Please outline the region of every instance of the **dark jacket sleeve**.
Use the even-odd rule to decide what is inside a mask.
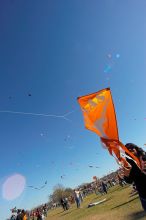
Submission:
[[[124,179],[126,183],[131,184],[132,184],[133,180],[131,176],[129,174],[129,177],[124,176]]]
[[[124,176],[124,179],[127,183],[132,184],[134,180],[134,174],[137,170],[137,167],[134,161],[130,160],[128,160],[128,161],[132,167],[130,173],[130,175],[128,177]]]

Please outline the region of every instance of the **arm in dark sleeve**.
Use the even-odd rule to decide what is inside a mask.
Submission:
[[[134,162],[131,160],[127,161],[131,163],[129,164],[133,167],[132,168],[130,172],[130,174],[127,178],[127,176],[124,176],[124,179],[127,183],[132,184],[134,180],[134,175],[136,174],[133,174],[137,171],[137,167],[135,163],[136,162]]]
[[[133,180],[133,179],[130,174],[129,177],[124,176],[124,179],[126,183],[131,184],[132,184]]]

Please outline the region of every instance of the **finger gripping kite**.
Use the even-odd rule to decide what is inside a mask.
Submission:
[[[127,162],[127,158],[134,160],[138,167],[141,168],[139,159],[127,149],[123,143],[119,140],[118,127],[116,118],[116,114],[110,88],[106,88],[97,92],[80,97],[76,98],[81,108],[84,120],[85,128],[94,132],[99,136],[102,144],[116,160],[120,166],[127,168],[131,165]]]

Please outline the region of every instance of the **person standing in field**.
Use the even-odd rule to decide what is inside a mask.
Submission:
[[[102,187],[103,192],[107,194],[107,188],[106,184],[102,181],[101,185]]]
[[[60,200],[60,202],[64,211],[66,210],[64,200],[62,197]]]
[[[74,197],[76,202],[77,208],[80,208],[80,191],[78,190],[74,190]]]
[[[17,214],[16,220],[23,220],[23,214],[20,209],[18,209]]]
[[[23,220],[27,220],[27,215],[25,211],[23,209]]]

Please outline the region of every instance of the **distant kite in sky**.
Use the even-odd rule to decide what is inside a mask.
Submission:
[[[64,179],[65,175],[61,175],[61,177],[60,175],[61,179]]]
[[[41,190],[42,189],[47,185],[47,181],[45,181],[45,183],[40,187],[36,187],[31,185],[26,187],[32,188],[37,190]]]
[[[28,96],[31,97],[32,96],[31,93],[28,93]]]
[[[81,108],[83,114],[85,126],[88,129],[94,132],[99,136],[101,141],[105,148],[107,148],[110,154],[115,158],[118,163],[122,166],[128,167],[129,165],[126,159],[127,155],[133,159],[137,164],[140,168],[140,163],[139,159],[135,156],[120,142],[118,132],[118,128],[116,119],[116,115],[113,102],[111,93],[110,88],[106,88],[97,92],[87,95],[78,98],[78,102]]]
[[[90,168],[94,168],[94,166],[90,165],[89,166]],[[95,168],[100,168],[96,166],[95,166]]]
[[[47,180],[44,185],[39,188],[42,189],[47,185]]]

